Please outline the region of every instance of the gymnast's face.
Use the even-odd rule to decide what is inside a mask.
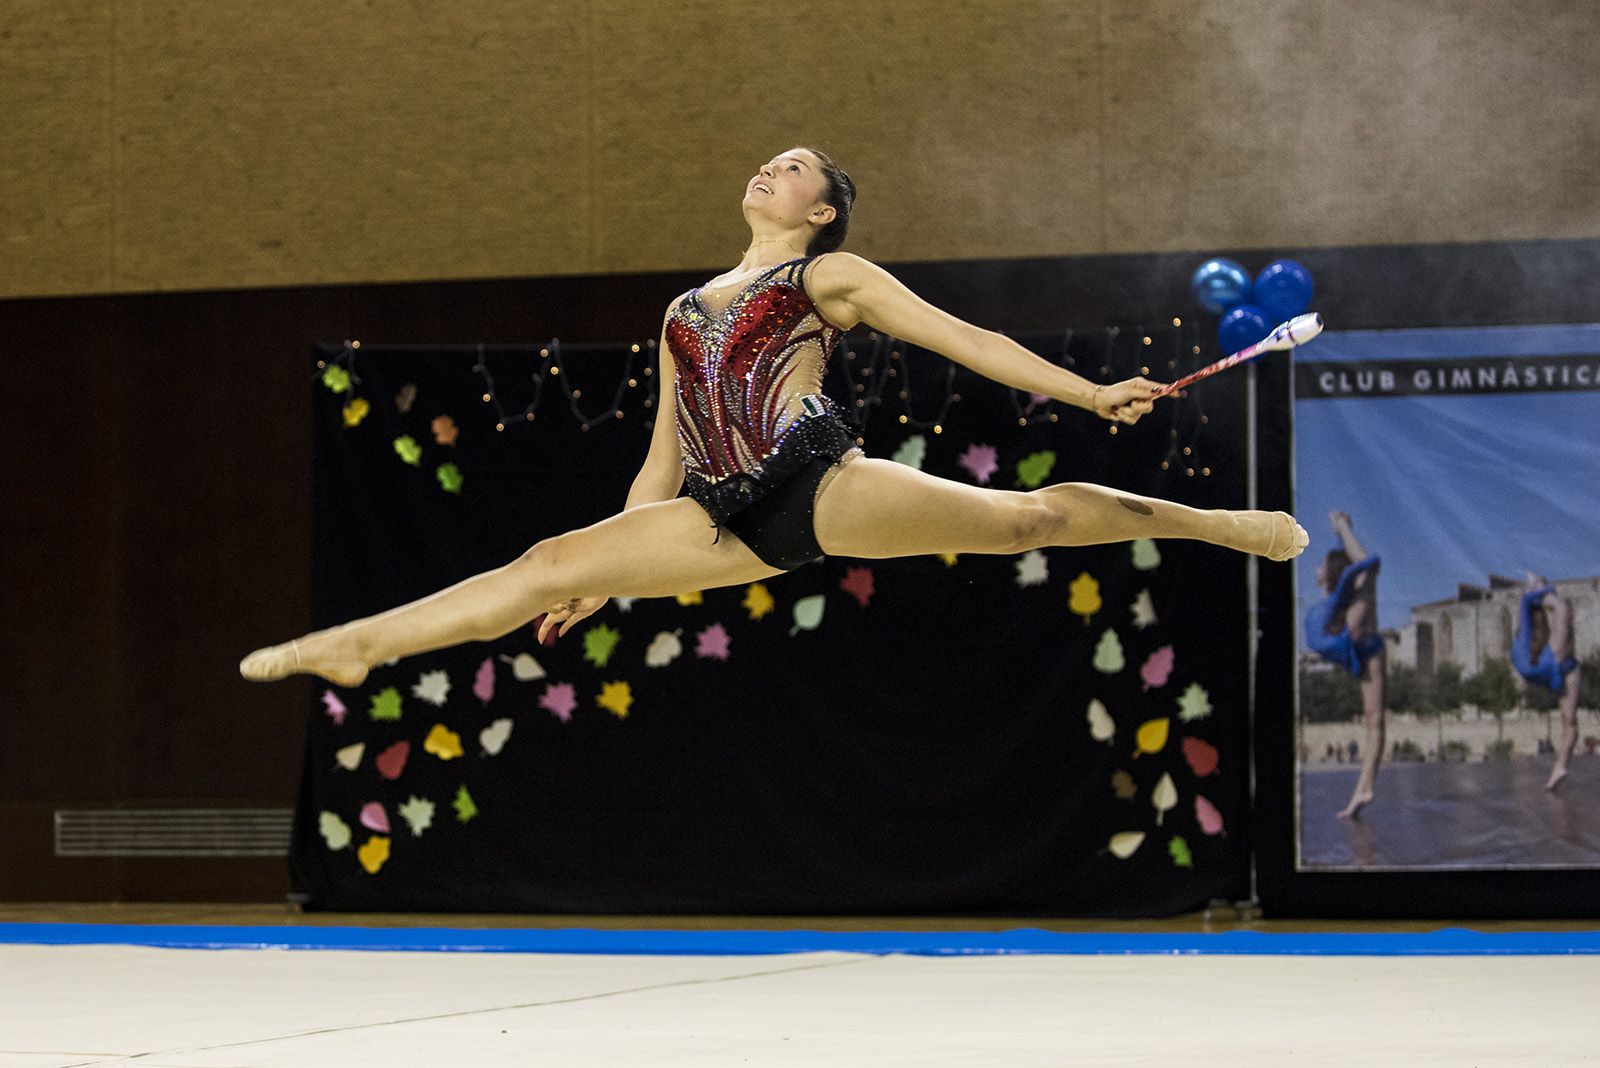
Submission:
[[[743,208],[746,218],[753,222],[758,217],[786,229],[791,229],[810,223],[823,227],[836,216],[835,209],[821,201],[827,184],[818,159],[804,148],[795,148],[780,154],[759,168],[757,174],[747,182]]]
[[[1324,560],[1318,564],[1315,575],[1315,580],[1317,585],[1326,592],[1332,592],[1332,584],[1329,580],[1329,570],[1327,561]]]

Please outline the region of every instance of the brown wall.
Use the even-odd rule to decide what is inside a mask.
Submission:
[[[1600,7],[1589,0],[940,0],[910,3],[587,0],[562,5],[460,0],[447,4],[114,0],[0,5],[0,235],[0,296],[135,292],[407,280],[681,270],[731,265],[746,242],[737,202],[756,165],[794,143],[817,142],[852,170],[862,190],[851,248],[893,262],[1239,247],[1340,245],[1600,236],[1593,175],[1599,173]]]

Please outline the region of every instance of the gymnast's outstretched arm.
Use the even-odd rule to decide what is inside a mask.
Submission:
[[[830,308],[833,320],[846,329],[862,321],[882,332],[939,353],[985,377],[1020,390],[1042,394],[1095,412],[1104,418],[1131,424],[1150,411],[1158,383],[1137,377],[1113,384],[1097,385],[1042,358],[1002,334],[974,326],[925,302],[882,268],[852,253],[834,252],[818,257],[808,272],[813,298]]]

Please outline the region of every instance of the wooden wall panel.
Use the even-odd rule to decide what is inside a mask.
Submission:
[[[111,0],[9,0],[0,7],[0,202],[0,294],[99,292],[111,286],[110,235],[115,213],[111,10]]]
[[[0,296],[120,292],[725,268],[745,245],[737,200],[757,164],[794,143],[816,142],[852,170],[863,191],[851,247],[886,262],[1155,251],[1584,237],[1600,234],[1597,203],[1600,7],[1589,0],[1418,0],[932,0],[917,4],[752,5],[738,0],[586,0],[561,6],[463,0],[448,5],[144,0],[26,0],[0,13],[0,104],[14,128],[0,146],[7,257],[0,257]]]
[[[120,108],[123,148],[119,190],[124,217],[118,228],[119,288],[146,290],[301,283],[522,274],[586,262],[589,133],[588,104],[587,20],[582,7],[475,3],[481,22],[453,5],[333,7],[310,2],[252,6],[247,18],[232,4],[175,8],[161,1],[133,0],[119,23],[118,58],[127,73]]]
[[[1600,138],[1594,118],[1600,103],[1600,6],[1569,0],[1541,0],[1513,5],[1478,3],[1393,3],[1386,0],[1310,0],[1274,5],[1203,0],[1158,0],[1154,3],[1109,5],[1106,21],[1108,91],[1113,102],[1107,137],[1107,251],[1128,251],[1576,237],[1600,234],[1600,203],[1592,176],[1600,169]]]

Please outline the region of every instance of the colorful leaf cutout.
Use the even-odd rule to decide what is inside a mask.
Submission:
[[[1086,572],[1082,572],[1070,585],[1069,608],[1073,613],[1082,617],[1086,626],[1090,623],[1090,618],[1102,608],[1099,582]]]
[[[1147,721],[1140,726],[1136,733],[1136,749],[1134,756],[1158,753],[1164,748],[1168,740],[1171,718],[1163,717]]]

